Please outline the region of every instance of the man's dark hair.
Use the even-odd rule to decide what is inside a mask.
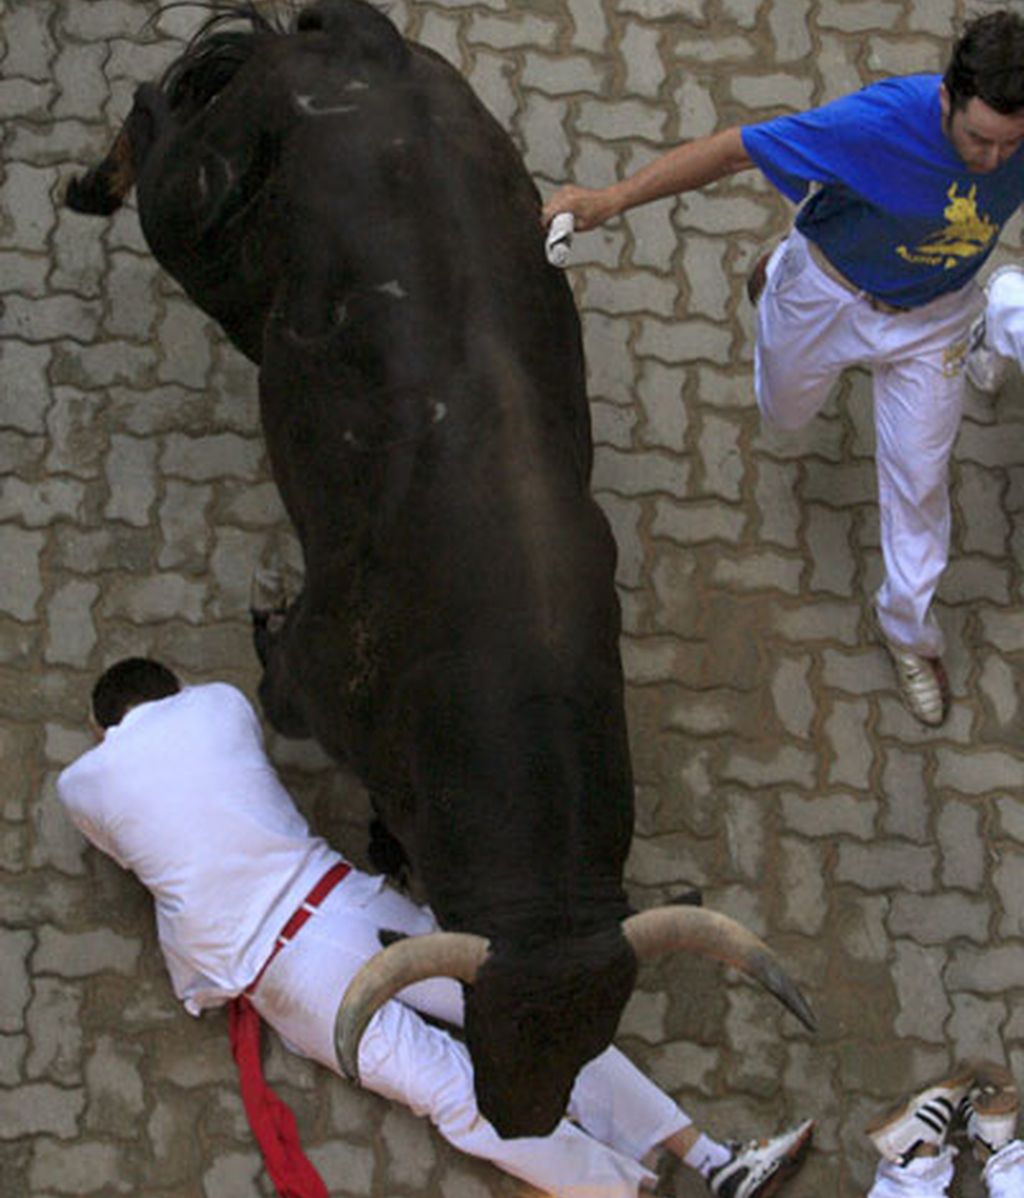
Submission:
[[[952,111],[962,110],[971,98],[976,97],[1000,114],[1007,115],[1024,110],[1024,18],[1017,13],[1001,10],[976,18],[966,24],[962,34],[955,44],[943,81],[950,99]]]
[[[105,671],[96,682],[92,692],[92,708],[94,718],[101,728],[108,728],[119,723],[127,711],[138,704],[163,698],[177,693],[180,689],[179,680],[171,670],[156,660],[140,657],[121,659]]]

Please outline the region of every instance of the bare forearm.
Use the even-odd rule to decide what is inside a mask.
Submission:
[[[631,176],[604,189],[589,190],[570,185],[559,189],[544,207],[544,223],[548,223],[557,212],[573,212],[579,230],[592,228],[629,209],[665,197],[696,189],[753,165],[743,146],[740,128],[736,127],[674,147]]]
[[[753,165],[743,146],[739,128],[732,128],[673,148],[645,167],[610,188],[619,212],[666,197],[697,189]]]

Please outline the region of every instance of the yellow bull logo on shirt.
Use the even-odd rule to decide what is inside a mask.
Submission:
[[[949,203],[943,213],[948,223],[946,228],[924,241],[914,251],[903,244],[897,247],[897,253],[906,261],[952,269],[965,259],[983,252],[998,233],[999,226],[978,212],[976,195],[977,187],[973,184],[966,196],[958,194],[958,185],[954,181],[947,193]]]

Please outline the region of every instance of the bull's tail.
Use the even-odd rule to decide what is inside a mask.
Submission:
[[[155,138],[161,125],[167,118],[167,104],[160,90],[152,85],[143,84],[137,91],[133,108],[104,160],[83,175],[70,180],[65,197],[67,205],[73,210],[88,215],[109,215],[119,209],[135,182],[137,165],[149,143]]]

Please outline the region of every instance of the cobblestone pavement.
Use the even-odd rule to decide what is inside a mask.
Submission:
[[[968,1052],[1008,1057],[1024,1077],[1024,813],[1017,798],[1022,760],[1024,418],[1018,381],[993,400],[972,396],[956,452],[954,559],[939,591],[956,706],[946,727],[926,733],[902,711],[866,613],[880,571],[867,378],[854,374],[807,433],[773,440],[760,433],[751,394],[750,312],[741,287],[754,256],[787,225],[786,205],[751,172],[680,201],[655,205],[577,242],[572,273],[585,325],[597,450],[595,486],[617,534],[639,816],[628,881],[639,906],[700,882],[709,904],[741,918],[771,941],[801,980],[821,1019],[813,1038],[759,993],[712,967],[676,964],[647,972],[621,1026],[620,1045],[715,1135],[764,1131],[811,1112],[821,1121],[814,1156],[786,1196],[861,1195],[874,1163],[861,1127],[879,1107]],[[1,3],[4,179],[0,215],[2,330],[0,436],[0,745],[0,1193],[6,1198],[128,1194],[215,1198],[271,1193],[242,1116],[221,1012],[192,1021],[172,999],[156,947],[147,898],[132,879],[85,847],[54,804],[54,775],[89,745],[84,718],[90,684],[101,667],[124,653],[153,652],[194,681],[223,676],[252,693],[257,678],[245,620],[250,572],[267,552],[299,560],[268,473],[255,410],[254,374],[152,264],[131,209],[106,223],[75,216],[58,203],[69,173],[103,154],[138,82],[153,77],[200,18],[187,6],[158,16],[151,0],[7,0]],[[603,184],[677,139],[823,101],[884,74],[940,68],[963,0],[397,0],[395,22],[458,64],[516,139],[546,195],[561,180]],[[274,1048],[269,1075],[295,1106],[310,1153],[336,1194],[473,1198],[521,1194],[524,1187],[452,1152],[426,1124]],[[271,740],[274,755],[311,820],[359,859],[365,798],[313,748]],[[980,1194],[973,1169],[964,1168],[959,1194]],[[665,1193],[701,1192],[676,1174]],[[1020,247],[1015,226],[998,258]]]

